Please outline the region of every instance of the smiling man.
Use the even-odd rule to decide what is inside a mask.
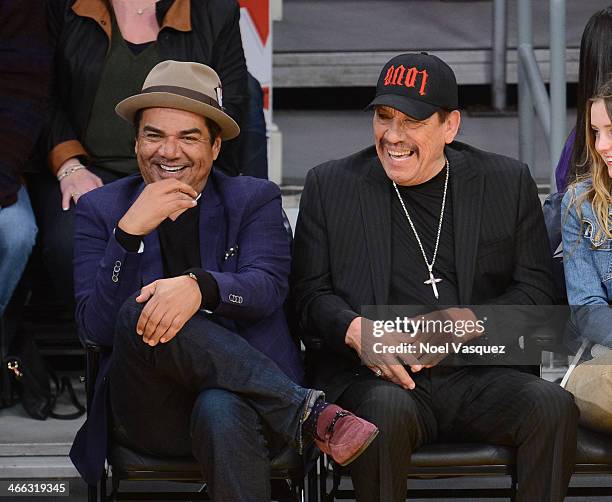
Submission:
[[[477,366],[466,366],[448,356],[448,350],[433,350],[434,355],[413,351],[419,341],[445,348],[458,341],[482,350],[501,346],[518,348],[518,335],[513,329],[511,336],[486,328],[469,334],[435,332],[431,338],[420,327],[414,341],[404,333],[392,330],[383,337],[371,337],[372,312],[367,306],[410,306],[429,313],[419,319],[424,323],[451,323],[455,326],[479,325],[478,307],[462,308],[482,304],[511,305],[550,304],[553,299],[548,242],[535,184],[525,164],[454,141],[460,125],[457,83],[452,69],[435,55],[402,53],[383,66],[372,103],[374,145],[345,158],[317,166],[308,173],[301,201],[294,245],[293,291],[308,352],[308,378],[331,399],[379,426],[380,436],[350,468],[358,502],[399,502],[406,499],[405,471],[411,453],[428,442],[481,442],[517,446],[518,501],[562,501],[575,463],[577,410],[570,394],[558,386],[508,366],[503,358],[480,359]],[[372,357],[384,344],[390,357]]]
[[[142,92],[117,104],[116,112],[136,126],[135,150],[141,174],[120,180],[81,196],[76,212],[75,249],[75,286],[79,332],[83,339],[112,349],[112,356],[103,358],[88,419],[75,440],[70,456],[88,484],[97,484],[104,466],[108,433],[115,442],[144,454],[180,457],[193,455],[200,463],[213,500],[262,502],[270,499],[270,458],[288,444],[301,451],[305,439],[313,437],[318,447],[345,466],[363,452],[378,433],[375,426],[323,400],[322,392],[298,386],[302,376],[299,352],[289,332],[283,308],[288,286],[290,240],[284,226],[279,188],[271,182],[248,177],[228,177],[212,169],[223,141],[238,136],[239,128],[221,106],[221,84],[216,73],[206,65],[166,60],[153,68],[144,83]],[[107,416],[111,416],[112,430],[107,431]]]

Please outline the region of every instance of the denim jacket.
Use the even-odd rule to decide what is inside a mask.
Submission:
[[[612,309],[610,305],[612,298],[612,239],[607,238],[603,233],[597,231],[601,228],[588,201],[582,202],[580,207],[581,213],[579,218],[574,202],[590,187],[590,182],[582,182],[568,189],[562,201],[561,216],[564,254],[564,266],[568,300],[571,306],[574,323],[581,335],[594,343],[612,347]]]

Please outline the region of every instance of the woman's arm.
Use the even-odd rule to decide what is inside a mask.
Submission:
[[[573,188],[564,195],[561,211],[565,278],[567,289],[568,302],[572,309],[572,315],[581,335],[593,342],[612,347],[612,310],[609,306],[607,292],[603,284],[594,260],[594,252],[589,244],[589,240],[583,237],[582,225],[575,206],[576,192]]]

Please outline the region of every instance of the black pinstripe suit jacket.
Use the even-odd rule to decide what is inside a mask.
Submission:
[[[307,372],[314,387],[326,390],[329,399],[334,399],[347,387],[360,365],[358,357],[344,342],[346,330],[353,318],[360,314],[363,305],[387,304],[391,270],[391,218],[392,184],[385,174],[373,146],[346,158],[325,163],[314,168],[308,174],[301,200],[293,250],[292,293],[305,345],[311,347],[314,336],[322,341],[322,348],[307,351]],[[498,303],[504,305],[551,304],[554,298],[550,264],[549,246],[536,186],[526,165],[510,158],[482,151],[455,141],[445,149],[450,165],[450,186],[452,191],[455,258],[460,303],[466,305]]]

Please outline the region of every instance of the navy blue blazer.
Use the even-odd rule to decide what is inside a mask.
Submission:
[[[288,277],[290,269],[290,243],[283,222],[280,191],[276,185],[267,181],[249,177],[228,177],[212,170],[199,203],[200,252],[202,268],[210,272],[218,284],[220,301],[213,314],[221,324],[244,337],[256,348],[271,358],[288,377],[299,383],[303,380],[303,371],[298,349],[291,337],[283,308],[288,289]],[[141,176],[130,176],[88,193],[79,199],[75,217],[74,278],[76,302],[76,319],[82,341],[95,343],[112,349],[115,323],[121,305],[143,286],[163,277],[163,267],[158,234],[155,230],[144,238],[143,253],[126,252],[117,242],[113,233],[115,226],[145,187]],[[95,386],[93,402],[86,422],[77,434],[70,453],[71,459],[87,483],[94,484],[100,479],[107,451],[107,374],[111,356],[107,355],[101,359],[100,371]],[[226,256],[227,251],[232,247],[238,250],[234,255]]]

